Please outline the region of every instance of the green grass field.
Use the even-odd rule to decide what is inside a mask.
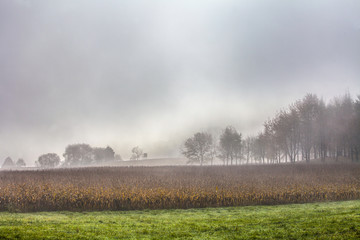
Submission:
[[[346,201],[344,202],[337,202],[266,206],[216,208],[181,210],[160,210],[138,211],[104,212],[50,212],[28,213],[16,213],[0,212],[0,239],[123,239],[170,239],[174,238],[191,239],[328,239],[360,239],[360,201]]]

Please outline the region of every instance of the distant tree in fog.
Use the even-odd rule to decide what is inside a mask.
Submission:
[[[264,157],[266,157],[267,161],[267,163],[272,163],[277,162],[279,161],[280,149],[280,145],[277,140],[276,130],[275,125],[276,127],[276,123],[275,119],[270,119],[264,123],[263,139],[264,141]]]
[[[49,154],[44,154],[40,156],[39,157],[37,162],[36,160],[36,165],[40,167],[44,167],[49,168],[58,166],[60,162],[60,157],[55,153],[47,153]]]
[[[218,154],[218,142],[217,138],[212,136],[212,142],[210,148],[211,148],[209,156],[211,164],[212,165]]]
[[[290,105],[287,109],[279,111],[274,117],[265,121],[263,130],[256,137],[248,138],[242,142],[242,136],[231,126],[226,128],[220,137],[218,146],[215,151],[212,151],[208,158],[213,159],[215,153],[226,165],[233,164],[237,164],[239,160],[245,159],[247,163],[256,161],[263,164],[268,163],[294,162],[302,160],[309,162],[313,159],[319,159],[323,162],[328,158],[335,159],[337,162],[340,158],[349,159],[353,161],[360,161],[360,95],[354,101],[348,92],[339,97],[335,97],[326,104],[324,100],[320,99],[314,94],[307,94],[301,99]],[[199,162],[198,148],[196,144],[195,135],[186,141],[187,148],[182,153],[193,161]],[[217,142],[213,142],[211,146],[216,146]]]
[[[276,114],[274,118],[270,119],[264,123],[264,129],[255,139],[249,156],[265,164],[265,159],[270,163],[285,161],[295,162],[301,159],[308,162],[312,159],[320,159],[324,162],[327,157],[331,157],[337,161],[340,156],[355,161],[359,161],[360,138],[360,97],[354,101],[348,92],[342,96],[334,98],[327,104],[314,94],[308,94],[302,99],[297,101],[289,106],[288,110],[283,110]]]
[[[354,103],[349,94],[348,93],[340,97],[334,98],[332,102],[328,105],[329,117],[330,115],[329,121],[330,143],[329,145],[330,155],[337,160],[341,156],[350,156],[350,144],[352,132],[351,125],[352,120],[354,116]]]
[[[302,151],[302,156],[308,163],[310,160],[310,154],[314,147],[315,139],[316,141],[315,129],[316,125],[316,121],[319,115],[320,107],[320,102],[315,94],[307,94],[302,100],[297,102],[296,107],[299,113],[300,123],[300,139]]]
[[[93,148],[94,160],[96,162],[113,161],[115,158],[115,153],[113,149],[111,147],[107,146],[106,148]]]
[[[244,152],[246,163],[247,164],[251,163],[250,162],[251,157],[252,159],[252,149],[254,144],[255,138],[253,137],[247,137],[243,143]]]
[[[290,162],[295,162],[299,154],[300,148],[300,119],[299,114],[295,106],[291,105],[288,111],[281,111],[277,116],[276,122],[277,126],[277,134],[280,140],[283,150],[285,154],[290,160]]]
[[[137,146],[132,149],[132,153],[131,160],[139,160],[141,157],[143,153],[143,150]]]
[[[223,160],[224,164],[229,165],[229,161],[232,166],[235,160],[237,165],[238,161],[239,160],[240,160],[242,156],[242,139],[241,133],[238,133],[236,129],[232,126],[228,126],[223,132],[221,136],[220,135],[219,152],[219,158]]]
[[[100,163],[108,161],[112,161],[121,159],[120,155],[115,155],[115,151],[109,146],[105,148],[100,147],[96,147],[92,148],[89,144],[73,144],[67,146],[63,155],[65,159],[64,165],[69,166],[82,166],[91,164],[96,163]]]
[[[352,148],[351,155],[352,160],[355,161],[359,162],[360,161],[359,157],[360,151],[360,94],[354,104],[354,117],[351,126],[352,126],[352,130],[351,147]]]
[[[2,168],[3,168],[5,169],[14,167],[15,165],[13,161],[10,157],[7,157],[4,162],[2,166]]]
[[[72,144],[74,145],[69,145],[67,146],[64,154],[63,155],[65,159],[65,161],[64,165],[70,166],[74,166],[85,165],[92,163],[94,160],[94,154],[93,150],[90,145],[86,144]]]
[[[327,155],[328,148],[329,144],[329,118],[327,108],[325,102],[322,100],[319,101],[318,111],[318,115],[315,122],[315,130],[314,135],[315,133],[314,148],[314,158],[320,158],[322,162],[324,162]]]
[[[187,158],[188,158],[188,163],[198,163],[202,166],[206,161],[213,158],[213,151],[214,151],[212,135],[208,133],[203,132],[200,132],[196,133],[185,141],[182,151],[181,151],[183,155]]]
[[[117,161],[122,161],[123,160],[121,156],[122,155],[116,154],[115,153],[114,160]]]
[[[259,133],[255,139],[254,139],[252,151],[253,151],[253,156],[255,160],[261,163],[265,163],[266,151],[266,139],[264,134],[263,133]]]
[[[21,158],[20,157],[16,163],[16,166],[19,167],[25,167],[26,165],[25,161]]]

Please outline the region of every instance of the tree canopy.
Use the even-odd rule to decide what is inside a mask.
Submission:
[[[182,149],[182,153],[187,159],[188,157],[189,163],[198,163],[201,165],[210,159],[211,159],[212,149],[212,135],[204,132],[199,132],[197,133],[196,133],[185,141],[183,151]]]
[[[60,157],[55,153],[46,153],[48,154],[44,154],[40,156],[39,155],[38,162],[37,160],[36,165],[38,165],[40,167],[50,168],[58,166],[60,163]]]

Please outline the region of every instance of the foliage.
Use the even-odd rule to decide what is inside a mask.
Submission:
[[[101,163],[109,161],[117,161],[121,160],[120,155],[116,154],[112,148],[108,146],[106,148],[98,147],[92,147],[88,144],[72,144],[67,146],[63,155],[65,159],[64,166],[83,166],[90,165],[94,163]]]
[[[60,161],[60,157],[55,153],[47,153],[49,154],[44,154],[39,157],[37,162],[35,163],[40,167],[55,167],[59,165]]]
[[[71,166],[77,166],[84,165],[92,163],[94,158],[94,154],[93,150],[90,145],[86,144],[74,144],[66,147],[65,153],[63,155],[65,159],[65,161],[64,165]]]
[[[34,171],[0,171],[0,211],[61,211],[65,210],[76,211],[152,209],[215,207],[249,205],[299,203],[319,201],[360,199],[360,164],[281,164],[279,165],[239,166],[167,167],[142,167],[124,168],[120,167],[102,168],[57,169]]]
[[[96,162],[98,162],[111,161],[115,159],[115,153],[113,149],[111,147],[107,146],[106,148],[93,148],[94,160]]]

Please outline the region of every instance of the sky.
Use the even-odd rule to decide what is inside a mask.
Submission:
[[[207,131],[217,134],[228,125],[236,127],[244,136],[257,134],[261,130],[263,122],[278,111],[308,93],[314,93],[327,100],[348,92],[354,97],[360,93],[360,0],[296,0],[292,1],[274,0],[107,0],[53,0],[0,0],[0,164],[8,155],[14,159],[24,158],[28,165],[33,165],[39,155],[53,151],[61,156],[68,144],[85,143],[100,147],[110,146],[125,159],[130,156],[132,147],[139,146],[152,157],[180,156],[180,145],[196,131]]]

